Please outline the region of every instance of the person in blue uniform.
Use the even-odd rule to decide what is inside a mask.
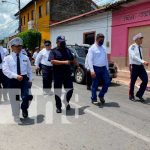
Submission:
[[[73,93],[73,83],[71,75],[72,74],[71,69],[71,65],[74,64],[76,64],[80,69],[79,65],[74,58],[73,54],[71,53],[70,49],[68,49],[66,45],[66,41],[64,36],[58,36],[56,40],[57,46],[57,47],[52,50],[49,56],[49,62],[50,60],[53,65],[54,81],[54,88],[55,94],[56,106],[57,110],[56,111],[57,113],[61,113],[62,111],[62,106],[61,97],[62,91],[62,87],[63,85],[66,91],[66,96],[65,96],[67,104],[66,107],[67,112],[71,108],[69,103]]]
[[[129,62],[130,66],[131,78],[129,92],[129,99],[132,101],[136,101],[134,94],[134,89],[136,81],[138,77],[142,80],[142,82],[138,91],[136,94],[136,98],[137,97],[139,101],[144,102],[145,102],[144,98],[143,97],[145,91],[148,83],[148,76],[144,66],[148,66],[149,64],[148,62],[144,60],[143,53],[142,45],[143,41],[143,37],[142,33],[139,33],[133,37],[133,39],[135,42],[129,48]]]
[[[22,105],[21,103],[22,114],[24,118],[27,118],[28,116],[29,101],[32,100],[32,96],[30,95],[29,94],[29,85],[33,84],[32,83],[32,70],[30,61],[28,57],[21,52],[22,48],[23,42],[21,38],[13,38],[9,43],[12,49],[12,53],[4,58],[4,61],[2,67],[3,72],[9,79],[8,84],[10,100],[12,110],[13,118],[14,116],[14,121],[19,124],[21,123],[20,118],[20,94],[21,92]]]

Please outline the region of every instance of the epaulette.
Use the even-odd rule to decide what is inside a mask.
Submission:
[[[134,50],[136,46],[134,45],[132,45],[131,50]]]
[[[25,53],[21,53],[23,54],[27,56],[27,54]]]

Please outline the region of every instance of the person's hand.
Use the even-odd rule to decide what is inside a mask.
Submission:
[[[67,60],[65,64],[68,65],[72,64],[71,63],[71,61]]]
[[[145,60],[143,64],[146,66],[148,66],[150,64],[146,61]]]
[[[96,76],[95,72],[91,72],[91,76],[92,78],[96,78]]]
[[[23,79],[24,78],[20,75],[18,75],[17,78],[18,81],[22,81]]]

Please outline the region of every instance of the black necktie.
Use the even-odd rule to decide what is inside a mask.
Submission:
[[[139,45],[139,50],[140,58],[143,59],[142,56],[140,47]]]
[[[2,63],[2,59],[1,54],[0,52],[0,65]]]
[[[19,54],[17,54],[17,74],[20,75],[21,75],[20,62]]]

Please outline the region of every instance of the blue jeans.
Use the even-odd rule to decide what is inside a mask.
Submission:
[[[97,93],[96,93],[100,82],[101,80],[103,81],[103,85],[101,90],[99,94],[99,97],[104,97],[108,90],[110,83],[110,79],[108,71],[106,67],[98,67],[94,66],[94,70],[96,74],[96,78],[93,79],[92,86],[92,96],[91,98],[93,103],[93,101],[97,101]]]

